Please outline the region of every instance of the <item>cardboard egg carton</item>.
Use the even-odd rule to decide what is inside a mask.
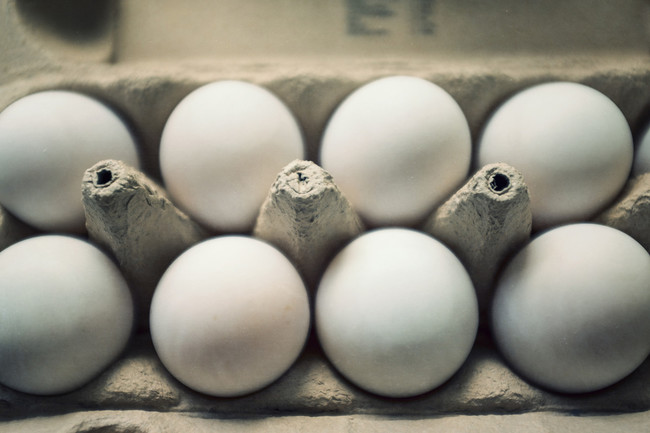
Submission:
[[[70,89],[94,96],[110,105],[128,122],[141,147],[143,183],[161,181],[157,149],[166,120],[180,100],[198,86],[221,79],[240,79],[264,86],[284,101],[301,125],[307,148],[307,159],[317,163],[320,138],[331,113],[346,96],[365,83],[387,75],[411,75],[430,80],[448,91],[464,110],[475,144],[485,121],[498,104],[517,91],[537,83],[560,80],[583,83],[600,91],[616,103],[637,135],[650,119],[649,9],[646,2],[632,0],[616,5],[598,0],[586,11],[583,1],[541,2],[533,6],[506,0],[479,6],[476,2],[351,0],[319,4],[293,1],[206,2],[141,1],[51,2],[0,0],[0,110],[26,94],[48,89]],[[79,390],[53,397],[31,396],[0,386],[0,431],[8,431],[238,431],[266,431],[300,429],[311,431],[388,431],[437,430],[471,431],[496,427],[503,431],[547,431],[570,428],[599,431],[643,431],[650,422],[650,360],[621,382],[601,391],[582,395],[557,394],[533,386],[512,372],[497,353],[487,331],[483,328],[465,365],[446,384],[424,395],[406,399],[388,399],[369,394],[342,378],[325,358],[313,334],[298,361],[274,384],[256,393],[238,398],[214,398],[192,391],[175,380],[158,360],[147,331],[140,329],[123,355],[108,370]],[[634,180],[599,221],[621,228],[632,225],[637,237],[648,239],[647,206],[642,211],[636,203],[648,201],[648,178]],[[267,209],[266,221],[258,224],[257,234],[278,245],[289,256],[301,249],[277,228],[285,223]],[[472,238],[446,237],[445,242],[476,269],[482,269],[494,250],[474,252]],[[525,216],[504,239],[491,238],[502,258],[530,236]],[[0,237],[7,245],[35,232],[4,212],[0,216]],[[450,201],[433,214],[422,229],[442,238],[453,231],[444,217],[456,212]],[[333,246],[317,257],[298,266],[313,284]],[[130,258],[128,242],[113,246],[113,254]],[[342,237],[339,244],[364,229],[356,227]],[[491,236],[489,230],[475,230],[471,236]],[[493,276],[473,276],[480,286]],[[461,188],[455,196],[472,201]],[[518,176],[504,168],[515,184]],[[493,274],[500,263],[488,265]],[[526,215],[524,206],[514,213]],[[198,231],[196,239],[209,235]],[[310,269],[316,259],[321,265]]]

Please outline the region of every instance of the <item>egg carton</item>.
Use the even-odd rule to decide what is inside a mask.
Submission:
[[[452,95],[467,117],[474,144],[491,112],[509,96],[534,84],[552,81],[568,81],[586,84],[614,100],[637,136],[649,121],[650,62],[645,52],[616,50],[576,55],[479,55],[475,58],[374,56],[345,59],[236,57],[222,60],[201,58],[181,62],[136,55],[123,62],[116,52],[116,30],[109,25],[115,12],[111,2],[99,2],[91,15],[106,25],[88,35],[84,44],[69,43],[64,20],[52,11],[40,12],[27,2],[3,0],[0,30],[3,66],[0,70],[0,109],[23,96],[43,90],[68,89],[93,96],[112,106],[130,125],[140,145],[142,164],[140,171],[116,161],[102,161],[87,170],[81,187],[86,208],[89,239],[111,252],[145,307],[150,299],[154,281],[181,251],[213,234],[184,214],[166,197],[158,164],[160,136],[168,116],[184,96],[206,83],[224,79],[240,79],[268,88],[289,107],[302,127],[307,149],[306,161],[295,161],[280,171],[251,233],[274,244],[292,259],[312,291],[333,252],[367,229],[325,171],[317,165],[320,139],[330,115],[345,97],[368,81],[391,75],[412,75],[436,83]],[[127,350],[107,371],[79,390],[58,396],[39,397],[0,387],[0,431],[184,431],[220,431],[289,429],[367,431],[421,429],[462,431],[497,426],[504,431],[545,431],[557,428],[590,428],[611,431],[643,431],[650,419],[650,360],[618,384],[600,391],[576,395],[557,394],[534,386],[514,374],[499,355],[487,330],[482,328],[466,363],[446,384],[422,396],[403,399],[381,398],[357,388],[340,375],[326,359],[315,336],[311,335],[302,354],[290,370],[271,386],[238,399],[209,397],[183,386],[167,372],[156,355],[143,319]],[[477,164],[463,186],[416,228],[442,239],[465,262],[485,306],[493,280],[504,259],[529,239],[531,230],[526,188],[516,168],[503,165],[477,168]],[[594,220],[626,231],[648,248],[648,175],[629,180],[626,190]],[[459,201],[474,204],[483,199],[494,213],[511,223],[510,229],[499,232],[469,223],[472,206],[458,206]],[[4,247],[39,232],[4,212],[0,216],[0,246]],[[133,236],[118,237],[109,229],[186,234],[173,241],[154,236],[137,246]],[[317,206],[306,206],[292,185],[304,178],[316,183],[305,200]],[[294,216],[323,215],[327,203],[340,210],[314,224]],[[126,220],[120,204],[131,198],[147,205],[128,210],[139,217]],[[501,190],[490,185],[496,174],[508,178],[508,187]],[[124,182],[137,186],[125,196]],[[476,249],[480,237],[490,248]],[[108,197],[109,207],[102,207],[100,196]],[[147,309],[141,306],[141,317],[146,317]]]

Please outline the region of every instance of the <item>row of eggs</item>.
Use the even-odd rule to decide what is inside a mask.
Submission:
[[[333,175],[336,183],[369,226],[411,226],[419,222],[467,178],[472,162],[472,147],[469,127],[461,108],[447,92],[429,81],[409,76],[392,76],[370,82],[349,95],[334,112],[322,136],[319,164]],[[237,81],[219,81],[200,87],[185,97],[172,112],[163,131],[160,146],[160,165],[163,181],[174,202],[207,228],[221,233],[250,231],[269,188],[279,170],[294,159],[304,159],[305,151],[299,125],[284,104],[270,92],[253,84]],[[614,103],[603,94],[585,85],[567,82],[552,82],[527,88],[503,103],[488,120],[476,149],[475,161],[478,166],[504,161],[521,171],[530,190],[534,227],[544,228],[563,223],[586,220],[613,200],[630,176],[634,155],[633,138],[626,120]],[[84,215],[80,200],[80,180],[84,170],[102,159],[118,159],[138,168],[138,147],[122,121],[104,105],[84,95],[65,91],[46,91],[24,97],[8,106],[0,115],[0,204],[20,219],[46,232],[83,232]],[[650,134],[645,134],[638,146],[634,174],[650,171]]]
[[[649,353],[650,259],[646,251],[625,234],[593,224],[578,224],[546,232],[523,249],[507,267],[493,303],[493,333],[505,356],[518,371],[538,384],[561,391],[578,392],[602,388],[629,374]],[[361,387],[377,394],[398,397],[421,394],[440,385],[460,368],[472,347],[478,321],[475,296],[467,273],[450,251],[436,240],[416,231],[395,228],[372,231],[351,242],[329,265],[316,294],[314,324],[326,355],[342,374]],[[155,293],[151,311],[151,335],[158,355],[170,372],[188,386],[211,395],[232,396],[255,391],[277,379],[299,355],[311,321],[307,295],[297,272],[284,256],[265,243],[243,236],[225,236],[200,243],[180,256],[165,273]],[[26,240],[0,252],[1,309],[0,382],[27,392],[50,394],[77,388],[103,369],[123,349],[130,335],[133,311],[126,285],[110,260],[88,243],[67,236],[47,235]],[[450,96],[432,83],[412,77],[390,77],[372,82],[350,95],[333,114],[322,139],[321,162],[370,225],[407,225],[422,217],[464,179],[470,167],[471,141],[464,114]],[[247,83],[226,80],[199,88],[180,103],[168,120],[161,140],[160,161],[164,183],[177,203],[206,226],[223,231],[249,230],[279,166],[302,156],[303,147],[298,125],[284,105],[268,91]],[[521,92],[498,109],[487,124],[478,147],[479,163],[506,161],[523,171],[529,185],[538,228],[585,216],[614,197],[629,175],[633,151],[629,127],[614,104],[597,91],[575,83],[548,83]],[[96,101],[76,93],[51,91],[27,96],[0,113],[0,203],[25,221],[47,231],[79,231],[84,212],[77,208],[81,172],[100,159],[113,158],[138,166],[137,148],[130,134],[114,114]],[[539,209],[556,198],[571,205],[571,215],[549,216]],[[646,166],[644,138],[638,149],[636,172],[649,171]]]
[[[286,373],[301,353],[312,325],[326,356],[342,375],[364,390],[386,397],[409,397],[429,392],[449,380],[464,364],[475,342],[479,318],[477,299],[472,282],[463,265],[447,247],[432,237],[408,228],[374,229],[349,242],[329,263],[317,289],[312,314],[308,293],[297,270],[279,250],[260,240],[245,235],[225,235],[202,241],[182,253],[166,270],[156,288],[150,309],[150,331],[155,350],[166,369],[187,387],[212,396],[233,397],[259,391]],[[600,390],[630,375],[650,354],[650,254],[631,237],[613,228],[589,223],[563,225],[538,235],[509,261],[497,285],[492,307],[491,329],[497,346],[513,369],[534,384],[556,391],[574,393]],[[134,311],[129,289],[114,262],[93,244],[74,236],[50,234],[25,239],[0,252],[0,383],[23,392],[49,395],[71,391],[90,381],[118,357],[128,343],[132,331]]]

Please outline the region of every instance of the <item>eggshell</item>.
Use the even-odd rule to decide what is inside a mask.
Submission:
[[[650,172],[650,125],[648,125],[643,133],[640,138],[637,145],[633,169],[633,174],[638,175]]]
[[[469,275],[460,262],[442,243],[422,233],[402,228],[386,228],[366,233],[349,244],[336,256],[327,269],[317,291],[315,307],[316,330],[326,356],[343,375],[363,389],[380,395],[392,397],[406,397],[418,395],[433,389],[449,379],[463,364],[471,349],[476,336],[478,321],[478,310],[476,296]]]
[[[261,206],[276,176],[286,164],[295,159],[303,159],[305,151],[299,126],[287,107],[274,95],[262,87],[241,81],[226,80],[210,83],[197,89],[184,98],[171,114],[165,126],[161,140],[160,157],[161,170],[164,182],[176,204],[183,208],[199,222],[212,229],[223,232],[245,232],[251,229]]]
[[[133,166],[139,166],[139,156],[133,137],[121,119],[105,105],[90,97],[70,91],[52,90],[31,94],[16,101],[0,112],[0,203],[21,220],[42,230],[80,233],[84,231],[84,213],[81,201],[81,181],[85,170],[100,160],[109,159],[120,159]]]
[[[493,334],[497,344],[507,360],[522,376],[539,385],[557,391],[571,393],[594,391],[619,381],[638,367],[650,353],[650,257],[644,248],[629,236],[613,228],[594,224],[573,224],[546,231],[521,250],[507,266],[497,286],[492,311]]]
[[[75,389],[87,383],[108,366],[123,350],[128,342],[133,324],[133,303],[127,284],[110,258],[90,243],[74,237],[58,235],[43,235],[17,242],[0,253],[0,383],[23,392],[44,395],[64,393]]]
[[[417,223],[431,212],[435,206],[452,193],[468,176],[471,154],[471,139],[468,124],[460,107],[448,93],[433,83],[419,78],[406,76],[392,76],[370,82],[349,95],[335,111],[328,123],[321,143],[320,164],[329,172],[353,206],[370,226],[409,225]]]
[[[609,98],[596,90],[581,84],[566,82],[551,82],[530,87],[516,94],[502,104],[487,122],[478,146],[478,166],[504,161],[522,172],[530,192],[534,229],[540,229],[563,223],[585,221],[611,202],[623,187],[630,173],[633,155],[633,145],[631,131],[623,114]]]
[[[273,382],[289,369],[301,351],[309,329],[310,316],[307,292],[299,275],[291,263],[275,248],[261,241],[246,236],[225,236],[208,240],[192,247],[175,260],[163,276],[154,294],[150,317],[150,329],[155,349],[166,368],[179,380],[192,389],[215,396],[230,397],[251,393]]]

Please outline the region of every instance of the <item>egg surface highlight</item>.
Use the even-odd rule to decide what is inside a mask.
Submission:
[[[503,103],[489,119],[482,133],[478,147],[478,165],[483,166],[491,163],[504,162],[510,164],[521,172],[529,188],[534,229],[542,229],[563,223],[585,221],[611,202],[623,187],[630,173],[633,156],[633,139],[628,123],[620,110],[608,97],[596,90],[582,84],[566,82],[552,82],[534,86],[519,92]]]
[[[299,355],[306,340],[310,322],[309,304],[306,290],[298,273],[290,262],[275,248],[261,241],[245,236],[225,236],[207,240],[192,247],[176,259],[164,274],[153,296],[150,319],[150,329],[155,349],[164,365],[177,379],[194,390],[214,396],[229,397],[247,394],[267,386],[287,371]]]
[[[246,232],[251,229],[261,206],[275,178],[285,165],[296,159],[304,159],[305,150],[300,129],[294,117],[285,105],[274,94],[259,86],[242,81],[226,80],[211,83],[198,88],[184,98],[173,111],[166,124],[161,138],[160,159],[162,176],[166,187],[177,205],[183,208],[199,222],[216,231],[225,232]]]
[[[31,94],[16,101],[0,112],[0,204],[21,220],[41,230],[55,232],[81,233],[85,231],[84,211],[81,200],[81,182],[85,170],[103,159],[117,159],[139,168],[139,155],[134,139],[122,120],[104,104],[90,97],[72,91],[52,90]]]
[[[449,379],[464,363],[474,343],[478,325],[478,309],[476,296],[468,273],[451,251],[436,239],[416,231],[400,228],[385,228],[369,232],[352,241],[336,256],[328,267],[317,290],[315,306],[316,331],[326,356],[343,375],[360,387],[375,394],[390,397],[411,397],[430,391]]]
[[[507,266],[497,285],[492,310],[492,330],[497,345],[510,365],[524,377],[538,385],[558,392],[575,393],[595,391],[611,385],[627,376],[639,366],[650,353],[650,256],[642,246],[629,236],[613,228],[594,224],[583,223],[559,227],[539,235],[520,251]]]
[[[0,252],[0,383],[22,392],[44,395],[59,394],[74,390],[89,382],[119,356],[128,343],[133,326],[133,302],[127,284],[112,260],[94,245],[75,237],[59,235],[42,235],[18,242]]]
[[[445,90],[430,82],[419,78],[406,76],[392,76],[373,81],[359,88],[345,99],[336,110],[327,124],[321,144],[320,162],[324,169],[331,173],[336,183],[366,222],[371,226],[412,225],[423,219],[468,176],[471,156],[471,139],[468,123],[459,105]]]

